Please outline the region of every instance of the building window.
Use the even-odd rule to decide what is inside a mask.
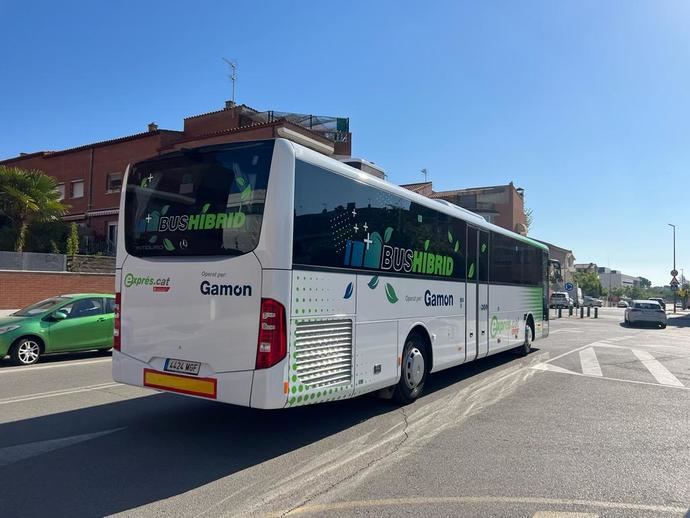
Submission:
[[[63,200],[65,197],[65,184],[63,183],[58,183],[56,189],[59,194],[59,200]]]
[[[118,221],[112,222],[107,222],[107,234],[108,250],[114,252],[117,243],[117,239]]]
[[[80,198],[84,196],[84,181],[82,180],[71,181],[71,198]]]
[[[121,191],[122,181],[122,173],[111,173],[107,175],[107,193],[118,193]]]

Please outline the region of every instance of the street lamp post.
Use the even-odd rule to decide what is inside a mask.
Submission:
[[[672,224],[667,224],[673,228],[673,270],[675,273],[676,269],[676,241],[675,237],[676,229],[676,225]],[[673,312],[675,315],[676,311],[677,292],[675,289],[674,292],[674,301]]]

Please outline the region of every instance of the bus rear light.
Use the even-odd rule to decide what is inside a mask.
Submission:
[[[256,369],[263,369],[271,367],[281,361],[287,355],[287,350],[285,309],[283,305],[272,299],[264,298],[261,302],[260,320],[257,349]]]
[[[121,349],[120,330],[121,332],[121,293],[117,292],[115,295],[114,318],[113,343],[113,348],[118,351],[122,350]]]

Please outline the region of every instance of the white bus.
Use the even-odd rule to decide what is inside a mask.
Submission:
[[[117,313],[113,374],[116,381],[256,408],[274,409],[349,398],[377,390],[404,403],[419,397],[428,374],[512,348],[528,353],[533,340],[548,335],[548,249],[539,243],[486,222],[482,217],[453,205],[435,201],[376,178],[285,139],[217,145],[173,152],[128,167],[120,211],[116,280]]]

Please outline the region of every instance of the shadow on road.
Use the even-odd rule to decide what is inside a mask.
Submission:
[[[53,363],[57,363],[65,361],[71,361],[87,359],[93,359],[104,358],[112,356],[111,351],[106,352],[102,352],[95,350],[89,351],[71,353],[64,353],[42,356],[36,365],[40,365]],[[11,367],[15,367],[15,365],[9,361],[9,358],[4,360],[0,357],[0,369]]]
[[[397,407],[390,402],[367,396],[345,401],[276,411],[254,410],[167,394],[154,393],[149,396],[49,415],[0,425],[0,507],[5,516],[101,516],[128,510],[186,492],[305,446],[347,429],[375,416],[397,411]],[[509,351],[489,358],[444,371],[428,378],[425,397],[449,386],[515,360],[514,352]],[[115,432],[9,464],[2,457],[4,448],[19,445],[110,430]]]
[[[672,327],[685,328],[690,327],[690,315],[685,315],[677,317],[671,317],[667,318],[667,327]],[[624,322],[620,322],[619,326],[624,328],[631,329],[639,328],[642,329],[655,329],[661,331],[663,331],[658,324],[654,323],[641,322],[633,324],[627,324]]]

